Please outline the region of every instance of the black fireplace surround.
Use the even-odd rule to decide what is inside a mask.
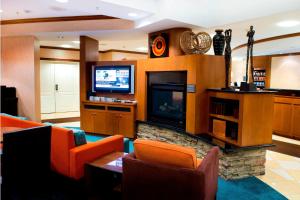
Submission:
[[[149,85],[148,92],[148,121],[166,125],[179,129],[185,130],[186,122],[186,84],[164,83],[156,83]]]

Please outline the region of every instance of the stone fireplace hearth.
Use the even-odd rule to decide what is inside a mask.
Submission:
[[[247,177],[252,176],[256,176],[265,174],[265,169],[266,147],[262,147],[244,148],[238,148],[229,152],[227,152],[223,149],[220,150],[220,156],[219,175],[225,179],[238,179]],[[145,122],[138,122],[137,137],[139,138],[162,141],[164,142],[176,144],[184,146],[189,146],[195,149],[197,153],[197,158],[203,158],[213,145],[205,141],[199,137],[191,135],[187,133],[179,132],[169,129],[161,127]]]

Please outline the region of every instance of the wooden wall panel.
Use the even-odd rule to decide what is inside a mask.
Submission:
[[[55,49],[45,48],[41,47],[40,51],[40,55],[41,59],[45,58],[54,59],[59,59],[72,60],[76,61],[75,60],[79,61],[80,54],[79,50],[73,50]]]

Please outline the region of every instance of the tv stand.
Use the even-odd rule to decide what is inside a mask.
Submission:
[[[128,138],[134,138],[136,130],[135,128],[136,112],[136,103],[107,102],[87,101],[82,101],[81,118],[81,128],[87,132],[106,135],[114,135],[118,134],[123,135]]]

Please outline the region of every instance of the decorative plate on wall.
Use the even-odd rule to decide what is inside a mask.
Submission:
[[[169,56],[169,37],[167,33],[159,33],[161,34],[157,34],[150,36],[149,44],[150,54],[150,58],[167,57]]]

